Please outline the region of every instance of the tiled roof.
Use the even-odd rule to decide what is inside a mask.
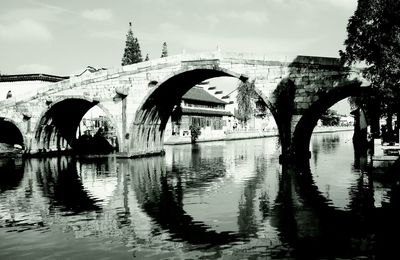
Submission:
[[[0,82],[6,82],[25,81],[39,81],[56,82],[64,80],[70,78],[67,76],[57,76],[45,74],[18,74],[14,75],[0,75]]]
[[[196,108],[182,108],[182,114],[191,115],[205,115],[224,116],[232,116],[232,113],[228,111],[224,110],[212,110]]]
[[[188,100],[205,102],[217,104],[227,104],[227,103],[221,100],[210,94],[205,90],[203,88],[197,87],[193,87],[181,98],[184,100]]]

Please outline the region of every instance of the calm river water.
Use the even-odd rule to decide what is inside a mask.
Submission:
[[[397,252],[400,238],[399,193],[399,183],[383,183],[367,173],[366,160],[355,158],[352,146],[352,132],[314,134],[311,145],[312,157],[310,161],[311,174],[296,175],[278,164],[279,148],[277,138],[271,138],[224,142],[202,143],[194,146],[184,145],[166,147],[166,156],[127,160],[111,158],[79,160],[67,157],[44,159],[0,159],[0,259],[258,259],[333,258],[360,259],[381,258]]]

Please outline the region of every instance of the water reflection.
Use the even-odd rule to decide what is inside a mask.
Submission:
[[[400,205],[396,203],[382,204],[385,197],[395,198],[394,193],[398,193],[400,187],[393,183],[377,203],[377,198],[375,189],[377,185],[374,174],[369,167],[365,154],[356,153],[350,157],[352,149],[348,149],[349,142],[337,142],[338,138],[327,139],[326,142],[319,142],[322,136],[314,136],[313,146],[320,146],[327,151],[331,150],[325,158],[324,164],[318,164],[311,165],[309,171],[305,171],[293,178],[297,192],[295,197],[300,197],[302,202],[301,211],[307,212],[306,217],[300,219],[307,219],[307,230],[313,229],[318,230],[318,236],[312,235],[312,240],[304,238],[294,244],[298,255],[316,258],[332,258],[336,257],[347,258],[352,258],[356,256],[362,256],[368,258],[381,258],[385,259],[390,255],[394,256],[399,254],[392,240],[397,240],[394,230],[398,233],[400,225],[396,219],[400,214],[394,212]],[[334,134],[349,140],[350,134]],[[303,221],[296,220],[297,229]],[[351,172],[342,166],[352,166]],[[330,154],[337,153],[333,161]],[[294,216],[299,214],[295,211]],[[331,148],[337,150],[332,152]],[[343,190],[347,192],[337,192]]]
[[[133,183],[138,201],[145,212],[158,224],[161,229],[169,231],[170,237],[173,241],[184,241],[191,244],[205,246],[225,244],[236,240],[237,236],[228,232],[216,232],[204,223],[195,220],[183,209],[183,200],[184,192],[183,183],[184,173],[176,166],[168,177],[164,167],[155,167],[155,163],[154,158],[141,160],[142,167],[135,167],[131,164],[131,171],[136,170]],[[189,189],[197,186],[191,181],[186,184]],[[210,181],[212,177],[208,177],[206,181]],[[162,157],[158,160],[162,163]],[[145,169],[145,171],[141,171],[137,169]]]
[[[385,256],[386,252],[395,253],[395,242],[391,240],[398,230],[399,185],[395,183],[380,185],[362,166],[358,167],[351,146],[351,135],[341,134],[337,135],[325,134],[314,137],[312,144],[313,157],[309,169],[299,174],[289,167],[279,165],[275,138],[230,142],[220,142],[171,147],[166,156],[127,160],[108,158],[82,161],[66,157],[48,159],[16,160],[1,161],[0,191],[0,239],[8,242],[0,247],[0,258],[7,257],[17,258],[29,253],[32,258],[44,257],[45,248],[58,248],[50,256],[70,257],[81,252],[83,247],[89,250],[86,256],[91,259],[105,250],[110,257],[115,257],[123,251],[140,259],[190,258],[195,259],[202,257],[207,259],[230,258],[242,259],[259,257],[268,258],[344,258]],[[124,244],[123,249],[115,245]]]
[[[65,158],[51,158],[53,159],[35,160],[27,161],[27,168],[36,175],[36,184],[38,189],[43,193],[43,197],[48,199],[50,212],[57,211],[73,215],[85,212],[100,211],[99,200],[90,196],[85,190],[79,175],[78,174],[76,161]]]
[[[0,189],[0,193],[2,193],[6,191],[6,190],[13,189],[18,186],[19,186],[21,181],[23,177],[24,170],[23,169],[23,161],[21,160],[9,159],[0,159],[0,170],[1,174]]]

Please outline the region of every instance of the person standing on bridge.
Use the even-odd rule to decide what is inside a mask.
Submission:
[[[11,90],[9,90],[6,96],[6,99],[12,98],[12,94]]]

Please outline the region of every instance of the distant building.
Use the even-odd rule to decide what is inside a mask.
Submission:
[[[112,124],[111,124],[109,119],[105,116],[99,115],[94,117],[88,116],[83,117],[78,129],[77,138],[78,138],[82,135],[93,137],[97,134],[99,134],[103,137],[109,142],[112,147],[117,148],[118,146],[117,135],[116,130]]]
[[[353,126],[355,120],[353,116],[341,116],[340,118],[339,125],[342,126]]]
[[[261,131],[276,130],[277,128],[275,121],[272,115],[267,111],[267,114],[261,113],[257,108],[256,104],[253,103],[254,114],[250,115],[249,119],[245,125],[241,124],[241,123],[235,116],[238,112],[238,106],[236,98],[237,94],[237,89],[231,89],[227,94],[220,90],[218,90],[216,86],[210,84],[209,80],[201,83],[201,85],[212,95],[226,102],[225,110],[230,112],[235,117],[228,119],[227,125],[227,130],[234,131]],[[240,82],[231,82],[229,84],[237,84]]]
[[[231,112],[225,110],[226,102],[217,98],[206,91],[200,86],[196,86],[191,89],[182,97],[180,107],[181,111],[172,113],[180,113],[180,119],[173,115],[167,125],[166,134],[166,138],[171,135],[184,136],[190,135],[189,127],[192,125],[201,126],[202,135],[222,133],[222,134],[227,127],[228,121],[233,120],[233,116]],[[175,109],[179,109],[179,107]]]
[[[40,88],[48,85],[52,83],[64,80],[69,78],[69,77],[49,75],[47,74],[17,74],[15,75],[0,75],[0,101],[13,98],[14,97],[22,96],[27,93],[31,93],[36,91]]]

